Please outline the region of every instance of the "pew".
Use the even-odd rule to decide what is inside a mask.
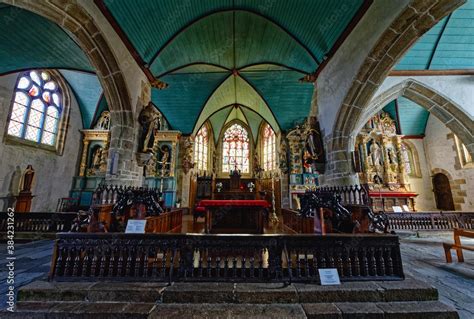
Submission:
[[[448,243],[443,243],[443,247],[445,252],[446,260],[447,263],[452,263],[451,249],[455,249],[457,254],[458,262],[464,262],[464,258],[462,250],[465,249],[465,250],[474,251],[474,246],[462,245],[460,237],[474,238],[474,231],[471,231],[463,229],[454,229],[453,233],[454,237],[454,244]]]

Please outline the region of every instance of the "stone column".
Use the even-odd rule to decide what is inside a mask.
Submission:
[[[129,116],[128,111],[111,111],[111,127],[110,146],[108,156],[107,164],[106,183],[111,184],[116,184],[136,186],[140,186],[142,182],[142,169],[137,164],[135,153],[137,149],[138,142],[137,140],[139,125],[132,120],[134,116]]]
[[[352,159],[351,152],[349,149],[349,143],[351,137],[328,135],[324,137],[324,143],[326,155],[326,170],[321,179],[321,186],[339,186],[360,184],[358,174],[353,171],[352,166]]]

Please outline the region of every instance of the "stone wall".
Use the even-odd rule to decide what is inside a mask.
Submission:
[[[424,147],[428,164],[431,180],[431,176],[437,173],[443,173],[448,176],[456,210],[470,211],[474,211],[474,168],[460,167],[453,134],[443,123],[433,116],[430,116],[427,124],[424,141]],[[432,187],[425,189],[425,192],[429,192]]]
[[[13,192],[17,192],[19,185],[19,170],[24,171],[28,164],[32,165],[36,173],[36,180],[31,193],[35,196],[32,202],[32,211],[55,211],[58,199],[62,197],[68,197],[72,183],[72,179],[77,173],[81,151],[81,135],[79,131],[82,127],[81,116],[77,102],[73,94],[71,94],[71,104],[65,144],[63,155],[59,155],[55,152],[20,144],[13,144],[5,141],[8,117],[13,96],[13,91],[18,75],[16,73],[0,77],[0,152],[1,156],[0,169],[0,210],[4,212],[9,205],[6,197]]]
[[[436,209],[434,197],[432,190],[431,172],[426,158],[423,139],[404,139],[403,141],[408,143],[416,150],[417,156],[417,161],[419,166],[419,170],[420,176],[414,177],[409,176],[407,181],[410,185],[410,189],[415,192],[419,194],[415,200],[415,209],[418,211],[432,211]]]

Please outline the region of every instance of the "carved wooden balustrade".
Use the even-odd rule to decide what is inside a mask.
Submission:
[[[389,220],[390,230],[452,230],[455,228],[474,229],[474,213],[455,213],[433,212],[418,212],[414,213],[392,213],[386,214]]]
[[[362,185],[351,185],[347,186],[325,186],[316,188],[318,191],[335,193],[339,195],[341,199],[341,204],[344,205],[350,204],[365,205],[369,205],[369,199],[368,192],[366,186]]]
[[[331,235],[327,236],[307,235],[201,235],[173,234],[118,234],[62,233],[57,235],[50,275],[50,280],[65,281],[181,281],[270,282],[319,282],[319,268],[337,268],[342,281],[385,280],[400,280],[404,278],[398,237],[391,235]]]
[[[52,233],[70,231],[72,222],[77,215],[76,213],[57,213],[35,212],[21,213],[23,212],[15,212],[14,218],[15,232],[31,232]],[[0,232],[6,232],[8,221],[8,212],[0,212]]]
[[[143,189],[154,192],[159,194],[159,189],[155,188],[147,188],[131,186],[116,185],[112,185],[100,184],[93,194],[92,199],[92,205],[96,205],[115,204],[117,201],[120,195],[130,190],[135,191]]]

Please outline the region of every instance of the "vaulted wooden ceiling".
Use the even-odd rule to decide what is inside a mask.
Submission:
[[[162,90],[153,89],[152,100],[163,113],[173,128],[186,133],[196,132],[208,118],[223,108],[238,105],[255,112],[271,125],[275,131],[286,130],[305,119],[309,113],[314,85],[310,83],[298,81],[305,76],[314,74],[342,41],[351,23],[355,24],[372,2],[361,0],[283,0],[265,1],[243,0],[208,0],[182,1],[160,0],[155,1],[95,0],[97,4],[124,40],[147,75],[166,83],[168,87]]]
[[[66,31],[51,21],[32,12],[8,5],[0,3],[0,53],[0,75],[31,69],[57,69],[62,74],[76,98],[80,109],[84,128],[90,128],[98,114],[103,110],[109,108],[103,96],[103,91],[93,68],[82,50]]]

